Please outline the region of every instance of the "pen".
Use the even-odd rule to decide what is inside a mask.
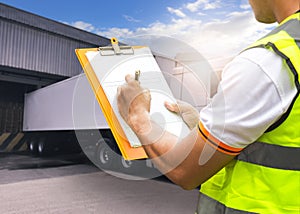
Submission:
[[[135,73],[135,80],[139,82],[140,72],[141,74],[140,70],[137,70]]]

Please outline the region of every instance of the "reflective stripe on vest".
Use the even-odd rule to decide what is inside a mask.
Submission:
[[[220,213],[225,214],[253,214],[253,212],[248,212],[231,208],[227,207],[226,206],[211,198],[205,195],[200,193],[199,195],[198,202],[197,210],[196,210],[195,214],[216,214]]]
[[[283,58],[283,59],[293,75],[293,82],[298,92],[295,96],[287,112],[274,124],[257,141],[243,150],[241,154],[218,173],[202,185],[200,191],[204,194],[227,207],[247,212],[262,213],[300,213],[300,133],[299,129],[300,125],[300,100],[299,96],[300,92],[299,80],[300,66],[300,13],[293,15],[282,22],[278,27],[265,37],[253,44],[250,48],[258,47],[262,47],[274,52]]]
[[[247,162],[255,164],[272,168],[282,169],[295,170],[300,170],[300,148],[286,147],[258,142],[250,144],[246,150],[245,148],[237,158],[238,160]]]

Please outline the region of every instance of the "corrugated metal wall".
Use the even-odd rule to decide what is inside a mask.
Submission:
[[[74,49],[77,47],[82,47],[85,46],[76,41],[71,41],[67,38],[60,37],[56,35],[52,35],[46,32],[40,31],[35,29],[1,20],[0,23],[0,45],[1,49],[0,54],[0,64],[5,66],[36,71],[46,73],[67,76],[73,76],[81,72],[80,67],[74,53]]]
[[[37,87],[42,87],[65,78],[73,76],[82,72],[81,67],[76,57],[75,52],[75,48],[104,46],[110,43],[109,39],[54,21],[16,8],[0,3],[0,101],[0,151],[9,151],[22,150],[26,148],[25,138],[22,132],[24,99],[23,99],[24,93],[34,90]]]
[[[52,74],[63,76],[73,76],[81,72],[81,68],[74,52],[75,48],[88,47],[94,47],[109,44],[109,40],[100,36],[83,31],[64,24],[60,23],[29,13],[8,6],[0,3],[0,65],[5,66]]]

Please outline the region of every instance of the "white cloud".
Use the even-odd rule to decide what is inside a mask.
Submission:
[[[96,34],[109,38],[115,37],[119,39],[120,40],[124,39],[125,38],[131,37],[135,35],[135,32],[128,30],[130,29],[124,28],[112,28],[108,29],[104,31],[99,31],[95,32]]]
[[[252,12],[247,11],[243,12],[234,12],[229,14],[223,21],[211,22],[204,24],[201,31],[202,38],[197,41],[198,45],[198,48],[203,54],[213,58],[220,58],[223,56],[233,56],[237,54],[249,45],[264,35],[268,32],[270,26],[258,23],[254,18]]]
[[[207,0],[197,0],[196,2],[190,3],[187,4],[186,7],[189,11],[193,12],[197,12],[199,8],[202,4],[205,4],[209,1]]]
[[[140,22],[140,20],[135,19],[132,17],[127,15],[123,15],[123,16],[127,21],[132,22]]]
[[[206,10],[210,10],[218,8],[220,8],[221,5],[220,0],[213,0],[215,1],[209,0],[198,0],[194,2],[186,4],[185,7],[187,9],[191,12],[197,12],[200,10],[198,9]]]
[[[242,4],[241,3],[240,8],[244,10],[248,10],[252,8],[251,7],[249,4]]]
[[[224,63],[237,54],[253,42],[267,33],[272,26],[258,23],[250,11],[244,11],[242,12],[233,12],[225,16],[223,20],[213,20],[204,23],[199,19],[188,17],[174,19],[169,23],[157,22],[153,23],[147,27],[139,28],[132,30],[124,28],[112,28],[104,32],[98,32],[100,35],[110,37],[117,37],[121,40],[135,36],[148,34],[155,35],[166,35],[182,40],[195,48],[205,57],[210,60],[213,60],[215,64],[214,67],[217,68],[224,66]]]
[[[203,10],[209,10],[213,9],[220,8],[220,2],[218,1],[214,2],[213,2],[205,4]]]
[[[74,22],[68,25],[71,25],[75,27],[86,31],[90,31],[90,32],[95,30],[95,28],[92,24],[81,21],[78,21]],[[66,24],[68,24],[67,22]]]
[[[167,9],[171,14],[175,14],[177,16],[183,18],[187,16],[179,9],[175,9],[171,7],[167,7]]]
[[[259,24],[255,19],[252,12],[248,10],[243,10],[240,12],[232,12],[219,19],[211,19],[204,22],[197,16],[178,16],[173,8],[169,8],[170,13],[172,10],[176,16],[169,23],[157,21],[145,27],[142,27],[131,30],[127,28],[112,28],[101,30],[98,29],[91,24],[80,21],[73,23],[73,26],[96,33],[109,38],[116,37],[121,41],[139,35],[161,35],[170,36],[185,42],[197,49],[202,55],[208,59],[213,59],[214,61],[220,63],[215,67],[222,67],[222,63],[226,62],[230,58],[237,54],[249,45],[259,38],[267,34],[274,25]],[[198,4],[207,4],[209,0],[197,0]],[[208,16],[213,17],[212,12]]]
[[[111,35],[111,33],[118,34],[121,39],[135,35],[148,34],[158,34],[160,35],[168,33],[169,35],[188,42],[198,49],[208,53],[211,55],[223,55],[224,50],[226,54],[234,54],[268,32],[269,25],[259,24],[256,22],[251,12],[246,11],[244,12],[235,12],[228,14],[224,20],[214,20],[204,23],[200,20],[187,17],[180,19],[174,19],[169,23],[156,22],[144,28],[138,28],[134,31],[124,28],[112,28],[105,32],[98,32],[102,35]]]
[[[196,13],[200,16],[206,16],[207,14],[200,12]]]

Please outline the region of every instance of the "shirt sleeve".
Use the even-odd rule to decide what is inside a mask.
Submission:
[[[222,79],[218,87],[218,91],[207,106],[200,111],[199,134],[214,147],[223,153],[235,155],[239,154],[241,150],[251,143],[257,140],[287,109],[292,100],[294,91],[289,80],[290,77],[281,58],[275,54],[262,48],[255,48],[244,52],[236,58],[224,68],[222,75]]]

